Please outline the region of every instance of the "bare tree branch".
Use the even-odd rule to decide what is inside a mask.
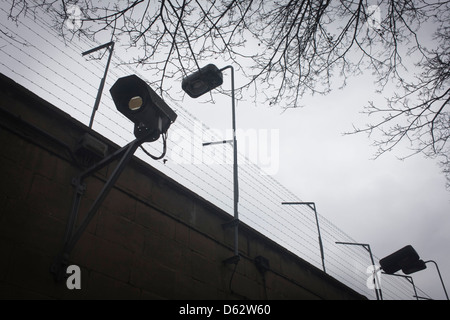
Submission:
[[[130,62],[148,67],[158,79],[158,86],[162,93],[168,83],[165,79],[180,79],[217,57],[234,64],[249,80],[237,90],[246,91],[256,102],[264,102],[284,108],[300,107],[304,94],[326,94],[332,89],[331,79],[340,80],[343,87],[349,77],[370,70],[376,75],[376,84],[380,92],[384,92],[388,84],[397,84],[398,90],[386,99],[385,105],[381,107],[371,103],[365,108],[366,115],[381,117],[364,128],[356,128],[352,133],[368,133],[378,149],[376,157],[395,149],[403,140],[410,144],[412,154],[422,153],[429,157],[443,158],[444,172],[450,180],[448,139],[450,135],[449,115],[450,35],[450,0],[379,0],[377,5],[370,5],[369,0],[278,0],[274,1],[254,0],[131,0],[116,2],[101,0],[37,0],[33,1],[13,0],[8,17],[16,22],[21,16],[35,14],[36,8],[44,6],[53,16],[55,29],[64,37],[86,37],[90,39],[106,35],[135,54]],[[77,5],[83,13],[82,28],[70,32],[63,26],[68,17],[68,7]],[[429,28],[434,38],[428,39],[424,36],[423,27]]]

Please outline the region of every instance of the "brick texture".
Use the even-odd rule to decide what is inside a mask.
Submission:
[[[131,161],[83,233],[68,257],[68,262],[81,268],[81,290],[68,290],[64,280],[56,282],[49,270],[62,247],[75,193],[72,179],[85,169],[73,152],[79,139],[90,129],[1,75],[0,80],[0,141],[3,147],[0,157],[0,298],[5,299],[364,299],[360,295],[247,226],[241,223],[239,239],[241,260],[237,265],[222,262],[233,255],[233,229],[223,227],[232,217],[138,159]],[[75,228],[79,227],[115,165],[114,162],[85,180],[86,190],[82,196]],[[258,255],[269,259],[270,267],[263,275],[253,262]],[[111,153],[118,148],[115,144],[94,133],[90,133],[107,144]]]

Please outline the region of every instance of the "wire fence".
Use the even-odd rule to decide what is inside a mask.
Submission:
[[[80,53],[102,44],[84,39],[75,39],[65,42],[52,27],[48,13],[42,10],[32,17],[25,17],[17,23],[8,20],[8,7],[13,1],[3,1],[0,10],[0,72],[6,75],[83,123],[88,124],[101,78],[105,68],[107,59],[88,60]],[[140,150],[135,155],[154,167],[232,215],[233,209],[233,163],[231,146],[226,144],[203,147],[202,141],[224,140],[178,103],[174,102],[170,104],[178,116],[176,122],[171,126],[167,143],[170,149],[164,161],[152,161]],[[239,212],[240,220],[278,243],[301,258],[322,270],[317,228],[314,212],[306,206],[282,206],[282,201],[303,201],[270,175],[263,174],[262,169],[240,152],[238,156],[239,168]],[[336,241],[357,242],[319,213],[320,228],[325,256],[326,273],[371,299],[376,298],[371,282],[370,259],[368,252],[361,246],[336,245]],[[121,146],[134,139],[132,123],[116,110],[109,94],[104,93],[95,120],[93,129]],[[383,276],[381,283],[384,300],[413,299],[414,292],[410,283],[398,277]],[[114,54],[105,87],[110,88],[116,79],[133,73],[146,80],[145,72],[125,63]],[[145,148],[154,154],[161,153],[162,143],[157,142],[146,144]],[[417,288],[420,296],[429,296]]]

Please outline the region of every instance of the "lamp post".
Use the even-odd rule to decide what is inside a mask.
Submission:
[[[184,78],[182,82],[182,88],[190,97],[197,98],[223,84],[223,76],[222,72],[227,69],[231,70],[232,111],[233,151],[233,206],[234,218],[231,224],[234,226],[234,241],[235,245],[234,252],[234,256],[224,261],[227,263],[235,263],[239,261],[238,242],[238,226],[239,222],[238,209],[239,194],[238,181],[237,145],[236,132],[235,92],[234,83],[234,68],[230,65],[219,70],[214,64],[208,64],[208,65],[200,69],[196,72]]]
[[[323,270],[326,274],[326,271],[324,259],[324,253],[319,224],[318,216],[315,203],[313,202],[282,202],[282,205],[306,205],[314,211],[318,233],[318,238],[321,256]]]
[[[436,262],[432,260],[429,260],[424,262],[419,256],[415,250],[411,245],[407,245],[401,249],[380,260],[380,264],[382,269],[388,274],[392,274],[400,270],[402,270],[404,274],[409,274],[426,269],[426,263],[434,263],[438,272],[447,300],[449,299],[440,271]]]
[[[436,262],[432,260],[429,260],[424,262],[425,264],[428,263],[434,263],[434,264],[436,268],[442,284],[447,300],[449,300],[449,295],[448,297],[447,291],[444,284],[442,277],[437,264]]]
[[[361,246],[368,251],[371,259],[372,264],[375,268],[375,265],[373,257],[370,246],[369,244],[358,243],[342,242],[335,242],[336,244],[351,245],[357,245]],[[376,274],[377,270],[374,269],[374,273],[375,289],[377,300],[383,300],[382,295],[381,287],[378,281],[378,278]]]

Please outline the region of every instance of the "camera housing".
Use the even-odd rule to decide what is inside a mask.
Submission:
[[[171,124],[176,121],[177,115],[164,101],[156,92],[152,90],[146,82],[135,75],[131,75],[125,77],[119,78],[111,88],[110,93],[118,111],[124,115],[135,124],[134,132],[135,138],[142,138],[147,135],[149,137],[145,139],[148,143],[159,139],[160,135],[166,133]]]

